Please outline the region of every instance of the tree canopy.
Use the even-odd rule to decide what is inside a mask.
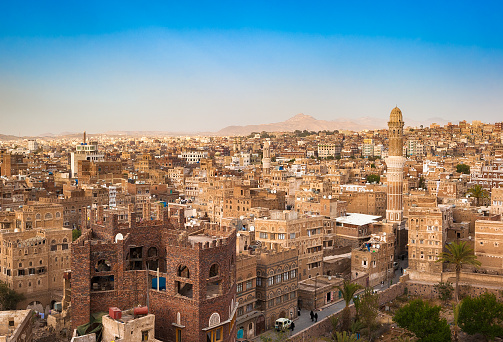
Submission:
[[[19,302],[25,299],[25,296],[16,292],[8,287],[6,283],[0,281],[0,305],[2,310],[16,310],[16,307]]]
[[[462,330],[469,334],[473,334],[480,333],[488,339],[492,340],[496,337],[503,337],[503,303],[498,302],[495,295],[491,293],[486,293],[474,298],[465,297],[461,303],[458,320],[460,326]]]
[[[470,174],[470,166],[465,164],[458,164],[456,167],[456,171],[459,173],[468,174]]]
[[[369,183],[379,183],[380,181],[380,176],[376,174],[371,174],[366,176],[366,181]]]
[[[398,310],[393,319],[400,327],[407,329],[416,335],[416,336],[420,342],[451,342],[451,334],[449,326],[446,320],[440,318],[441,306],[432,306],[428,303],[420,299],[417,299],[412,301]]]

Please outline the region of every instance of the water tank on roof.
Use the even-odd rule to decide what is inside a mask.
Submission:
[[[148,315],[148,307],[146,306],[142,307],[137,307],[133,309],[134,316],[143,315]]]

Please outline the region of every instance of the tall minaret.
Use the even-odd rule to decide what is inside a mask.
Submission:
[[[404,123],[401,110],[396,106],[391,112],[388,124],[389,153],[385,160],[387,167],[387,203],[386,218],[388,222],[392,222],[401,223],[403,219],[403,170],[406,160],[403,156],[403,131]]]
[[[263,147],[263,157],[262,161],[263,167],[263,173],[265,174],[269,174],[271,165],[270,166],[271,161],[270,154],[270,144],[268,140],[266,140]]]

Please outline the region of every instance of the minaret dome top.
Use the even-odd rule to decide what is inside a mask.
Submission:
[[[403,122],[403,119],[401,110],[397,107],[394,107],[390,114],[390,122]]]

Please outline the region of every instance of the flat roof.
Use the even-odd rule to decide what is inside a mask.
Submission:
[[[363,214],[359,213],[347,213],[346,216],[337,217],[335,222],[342,223],[343,223],[355,225],[359,226],[377,222],[377,220],[381,218],[381,216]]]

